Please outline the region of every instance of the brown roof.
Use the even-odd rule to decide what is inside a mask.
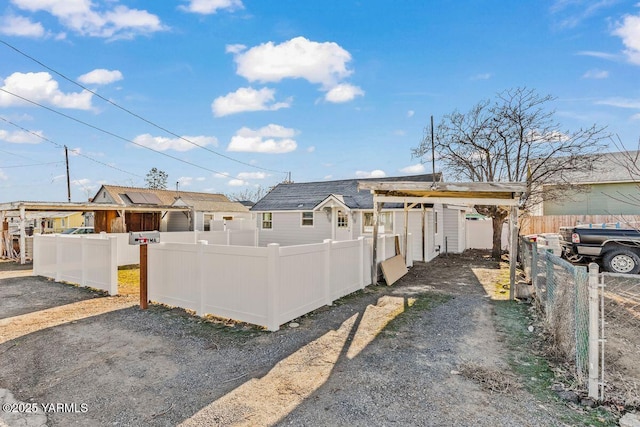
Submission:
[[[99,196],[104,189],[116,203],[125,206],[149,205],[162,206],[172,206],[180,199],[188,206],[194,207],[197,211],[218,211],[241,212],[249,211],[248,209],[239,203],[230,201],[225,195],[213,193],[193,192],[132,187],[109,185],[103,185],[94,198],[94,202],[99,203],[101,199]]]

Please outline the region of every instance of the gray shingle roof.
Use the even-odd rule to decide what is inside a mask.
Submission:
[[[373,209],[373,198],[369,190],[357,191],[358,181],[406,181],[433,182],[432,174],[366,179],[354,179],[316,182],[279,184],[251,208],[252,211],[310,210],[311,210],[330,195],[343,196],[344,203],[351,209]],[[441,173],[435,173],[436,181],[441,181]]]

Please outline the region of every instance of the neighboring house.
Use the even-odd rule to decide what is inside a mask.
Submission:
[[[62,212],[43,211],[41,212],[30,212],[25,215],[26,219],[25,226],[28,234],[37,233],[59,233],[69,228],[85,226],[85,217],[83,212]],[[12,212],[6,216],[9,226],[9,230],[14,233],[17,233],[20,220],[19,216],[19,212]]]
[[[342,240],[351,240],[363,236],[371,237],[373,230],[373,195],[368,191],[358,191],[358,183],[368,179],[349,179],[345,180],[302,183],[284,183],[278,185],[252,207],[251,211],[256,213],[260,247],[274,242],[286,246],[321,242],[325,239]],[[408,212],[408,223],[413,245],[413,257],[417,260],[430,260],[446,249],[450,252],[462,252],[465,248],[465,214],[468,207],[435,205],[417,205]],[[379,218],[379,233],[392,234],[403,234],[405,219],[404,206],[399,204],[389,205],[385,204]],[[374,181],[410,181],[433,182],[433,175],[421,175],[370,179]],[[437,172],[435,181],[441,181],[441,174]]]
[[[232,202],[226,196],[219,194],[180,192],[180,195],[171,206],[184,206],[192,208],[190,212],[170,212],[167,217],[167,231],[181,231],[192,221],[193,225],[190,229],[201,231],[210,231],[224,229],[230,221],[243,222],[254,224],[252,220],[253,216],[247,207],[239,202]]]
[[[163,231],[179,231],[208,230],[212,220],[226,221],[243,218],[248,220],[252,218],[249,209],[239,203],[230,201],[226,196],[219,194],[154,189],[103,185],[92,200],[93,203],[103,203],[123,206],[122,210],[95,211],[94,226],[96,231],[117,232],[158,230]]]
[[[531,209],[531,216],[556,215],[640,215],[640,199],[638,195],[640,191],[640,177],[631,172],[624,153],[615,152],[598,155],[598,159],[590,170],[570,171],[564,171],[551,178],[539,188],[534,188],[532,192],[535,196],[535,202]],[[629,152],[632,158],[638,155],[638,152]],[[558,191],[560,187],[568,187],[568,190]],[[634,167],[637,171],[640,164],[636,163]]]

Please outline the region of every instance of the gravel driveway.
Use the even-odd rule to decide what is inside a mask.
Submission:
[[[18,400],[45,410],[48,426],[172,426],[235,425],[356,426],[389,425],[523,426],[564,425],[558,418],[566,407],[540,402],[517,387],[504,394],[493,393],[461,373],[469,364],[511,378],[503,336],[496,332],[492,298],[504,296],[504,290],[494,285],[504,270],[487,258],[474,254],[441,258],[428,264],[418,263],[395,286],[373,286],[296,320],[297,326],[284,325],[274,334],[248,326],[216,321],[204,321],[181,310],[155,305],[141,312],[134,296],[111,297],[37,277],[0,277],[0,388],[10,391]],[[12,422],[9,414],[0,412],[0,425]]]

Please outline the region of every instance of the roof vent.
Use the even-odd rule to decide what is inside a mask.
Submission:
[[[301,204],[300,204],[296,207],[301,208],[305,205]]]

